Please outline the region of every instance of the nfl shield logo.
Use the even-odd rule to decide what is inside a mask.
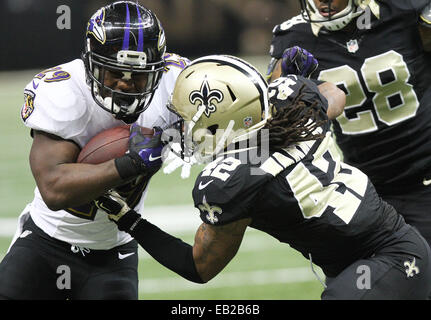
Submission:
[[[245,127],[248,128],[253,124],[253,120],[251,116],[249,116],[245,118],[244,117],[243,122]]]
[[[346,44],[347,46],[347,48],[350,53],[354,53],[358,51],[359,47],[358,42],[355,38],[355,40],[351,40]]]

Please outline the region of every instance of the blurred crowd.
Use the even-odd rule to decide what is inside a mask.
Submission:
[[[143,5],[154,11],[161,21],[165,29],[168,42],[168,50],[193,58],[202,55],[216,53],[239,55],[267,55],[272,35],[271,32],[274,25],[282,22],[299,13],[298,1],[286,0],[137,0]],[[63,62],[77,57],[82,49],[86,22],[96,9],[114,1],[104,0],[2,0],[0,4],[0,26],[2,30],[2,45],[6,48],[0,48],[0,70],[11,69],[37,68]],[[59,31],[55,24],[59,16],[56,9],[63,4],[71,8],[71,29]]]
[[[198,55],[207,54],[209,49],[215,53],[228,53],[242,55],[256,55],[267,54],[271,39],[271,33],[273,26],[299,13],[298,1],[278,0],[158,0],[140,0],[140,2],[156,12],[164,25],[169,40],[168,44],[177,48],[183,47],[187,54],[194,54]]]

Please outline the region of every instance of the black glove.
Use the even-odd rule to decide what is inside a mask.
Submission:
[[[282,74],[280,75],[285,76],[291,74],[299,75],[304,77],[309,78],[312,74],[318,67],[318,62],[311,53],[304,49],[297,46],[295,46],[287,49],[283,52],[281,64]]]
[[[146,136],[141,133],[141,128],[136,123],[131,126],[127,153],[122,157],[116,159],[115,162],[116,167],[121,177],[125,180],[143,174],[149,177],[159,170],[162,164],[161,154],[163,147],[161,136],[162,130],[158,127],[154,128],[155,132],[153,136],[151,137]]]
[[[94,201],[95,205],[100,209],[107,213],[109,219],[117,224],[119,230],[131,232],[141,218],[140,214],[135,211],[129,207],[125,200],[114,190],[111,190],[106,193]]]

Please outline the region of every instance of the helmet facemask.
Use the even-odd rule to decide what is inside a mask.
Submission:
[[[212,161],[216,156],[228,150],[238,142],[246,140],[255,135],[265,125],[269,115],[269,111],[267,99],[267,84],[258,71],[244,61],[234,57],[219,55],[200,58],[196,60],[182,72],[176,84],[173,95],[168,105],[169,110],[175,113],[181,118],[180,131],[180,136],[181,151],[179,155],[186,161],[188,157],[193,156],[198,162],[205,163]]]
[[[344,9],[339,12],[332,14],[332,0],[328,1],[328,16],[324,16],[320,13],[313,0],[300,0],[302,16],[308,22],[317,24],[324,27],[330,31],[337,31],[342,29],[346,26],[355,18],[361,15],[364,11],[357,11],[358,7],[357,0],[348,0],[348,4]]]
[[[158,87],[165,68],[165,62],[163,57],[165,52],[165,41],[164,32],[156,16],[149,10],[135,3],[129,2],[117,2],[100,9],[91,18],[88,26],[85,50],[83,57],[88,82],[94,101],[105,110],[113,114],[115,118],[130,123],[136,121],[140,114],[147,109],[151,102],[155,91]],[[119,81],[124,81],[128,85],[122,90],[115,84]]]
[[[87,72],[88,81],[90,85],[92,96],[96,103],[105,110],[113,114],[115,118],[123,120],[128,123],[134,122],[142,112],[146,110],[151,102],[155,91],[159,85],[164,69],[164,61],[147,64],[143,67],[138,64],[131,64],[131,59],[127,60],[129,64],[123,63],[104,57],[88,50],[84,56],[85,61],[88,65]],[[134,93],[116,90],[106,85],[107,72],[123,75],[122,80],[130,81],[134,82],[134,86],[138,92]],[[146,54],[142,52],[124,51],[119,51],[118,55],[124,55],[135,56],[136,63],[145,59],[141,57]],[[140,86],[141,81],[146,86]]]

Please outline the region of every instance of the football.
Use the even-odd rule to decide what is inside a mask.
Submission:
[[[101,132],[92,138],[90,140],[83,148],[78,156],[77,162],[80,163],[97,164],[105,162],[109,160],[123,156],[128,148],[128,141],[130,133],[130,125],[124,125],[122,126],[114,127]],[[154,133],[154,130],[149,128],[141,127],[141,132],[147,136],[152,137]]]

